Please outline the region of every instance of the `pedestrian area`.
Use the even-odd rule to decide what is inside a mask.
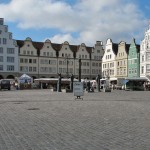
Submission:
[[[84,93],[83,100],[77,99],[76,101],[73,93],[58,92],[54,92],[47,90],[16,90],[12,91],[0,91],[0,150],[150,150],[150,91],[127,91],[115,90],[111,92],[105,93],[104,92]]]

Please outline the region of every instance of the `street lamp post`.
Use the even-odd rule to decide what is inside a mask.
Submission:
[[[69,63],[69,59],[68,56],[67,56],[64,61],[66,61],[67,68],[66,69],[66,75],[68,79],[69,76],[68,67]]]
[[[79,82],[81,82],[81,59],[79,59]]]
[[[67,70],[66,75],[67,73],[67,79],[69,77],[68,68],[69,62],[68,57],[68,55],[66,59],[67,63]]]

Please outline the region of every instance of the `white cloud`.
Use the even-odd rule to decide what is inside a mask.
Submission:
[[[58,34],[52,37],[50,37],[51,42],[54,43],[64,43],[66,41],[70,42],[68,43],[71,44],[77,44],[76,40],[77,42],[77,39],[75,39],[70,35],[72,34]],[[44,41],[45,41],[45,40],[44,39]]]
[[[132,36],[139,37],[143,34],[145,22],[145,17],[136,5],[132,3],[125,0],[119,1],[121,0],[79,0],[73,5],[68,4],[63,1],[53,0],[27,0],[23,1],[19,0],[12,0],[10,3],[3,5],[0,4],[1,15],[0,17],[4,17],[8,21],[13,21],[18,23],[18,27],[25,29],[36,28],[45,28],[58,29],[59,33],[53,37],[49,38],[53,41],[64,42],[65,40],[73,44],[72,42],[77,43],[83,43],[92,44],[96,42],[94,41],[101,40],[105,40],[108,38],[112,38],[112,40],[118,42],[122,40],[126,40],[127,42],[131,42]],[[74,37],[73,34],[74,33],[78,34],[79,36]]]

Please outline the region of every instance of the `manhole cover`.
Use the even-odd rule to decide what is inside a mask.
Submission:
[[[29,108],[26,110],[39,110],[39,108]]]
[[[24,104],[21,102],[16,102],[13,104]]]

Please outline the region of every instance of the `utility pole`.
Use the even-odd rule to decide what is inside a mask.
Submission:
[[[79,59],[79,82],[81,82],[81,59]]]
[[[68,55],[66,59],[67,63],[67,70],[66,75],[67,73],[67,79],[69,77],[68,72],[68,63],[69,65]]]

